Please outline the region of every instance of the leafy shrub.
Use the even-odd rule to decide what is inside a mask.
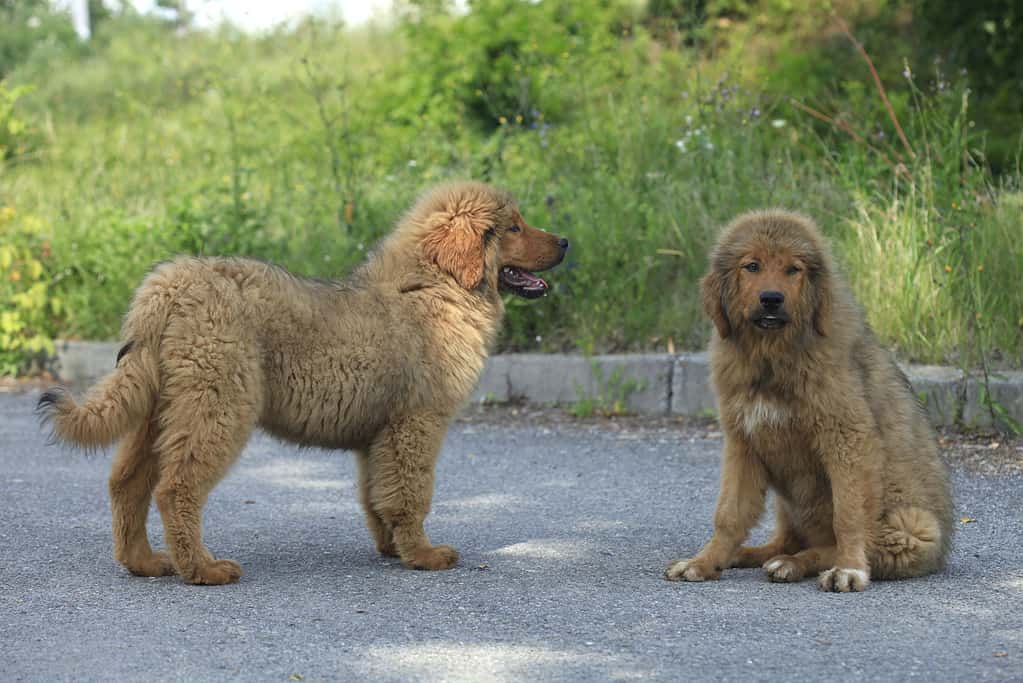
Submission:
[[[18,216],[13,207],[0,207],[0,302],[0,375],[15,374],[29,361],[43,352],[52,352],[52,335],[55,328],[54,317],[61,313],[62,302],[49,291],[47,269],[51,255],[50,245],[42,238],[40,222],[32,217]]]
[[[41,0],[16,0],[0,2],[0,80],[25,61],[35,51],[55,46],[72,47],[79,43],[68,15],[56,10],[51,3]]]
[[[472,12],[456,17],[428,10],[409,17],[403,27],[411,48],[419,57],[421,67],[416,73],[416,91],[422,93],[419,108],[439,108],[465,112],[467,118],[486,133],[510,122],[533,124],[542,120],[559,121],[568,116],[572,101],[564,97],[560,84],[573,77],[585,63],[588,68],[609,63],[598,56],[617,49],[618,38],[626,32],[631,18],[631,7],[621,0],[559,1],[532,3],[515,0],[484,0],[473,3]]]
[[[31,132],[27,122],[16,110],[17,101],[33,90],[30,86],[7,87],[4,82],[0,81],[0,163],[13,157],[26,154],[32,147]]]
[[[913,0],[912,5],[924,45],[940,46],[935,56],[944,61],[944,70],[953,74],[969,74],[971,86],[977,94],[977,120],[989,134],[989,155],[1000,165],[1008,164],[1018,155],[1022,141],[1020,129],[1020,113],[1023,109],[1023,7],[1014,0],[980,0],[964,4],[955,0]]]
[[[500,350],[614,350],[699,348],[710,331],[698,304],[697,285],[718,227],[741,210],[780,205],[814,215],[830,237],[880,336],[914,360],[1015,365],[1023,363],[1022,293],[1007,285],[1021,257],[1014,214],[1021,180],[1016,172],[993,178],[982,152],[984,130],[973,124],[967,80],[902,75],[906,62],[886,58],[876,65],[909,153],[858,49],[808,0],[698,2],[707,15],[696,48],[650,33],[633,3],[602,0],[543,2],[482,0],[463,15],[436,10],[445,3],[419,2],[396,27],[347,30],[320,19],[256,38],[233,31],[176,33],[138,19],[110,19],[91,59],[35,52],[12,76],[11,83],[37,82],[17,103],[20,118],[47,123],[43,152],[2,168],[0,198],[17,197],[19,209],[40,217],[53,253],[44,264],[49,294],[62,300],[59,314],[48,312],[53,334],[94,338],[113,338],[137,283],[155,261],[180,253],[242,254],[270,259],[307,275],[331,277],[347,274],[427,185],[468,176],[504,185],[517,194],[527,221],[570,238],[567,262],[550,274],[553,294],[539,303],[510,298]],[[880,33],[891,17],[882,12],[855,25]]]

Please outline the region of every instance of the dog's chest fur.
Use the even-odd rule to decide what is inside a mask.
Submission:
[[[831,493],[826,473],[813,447],[813,437],[805,418],[808,407],[792,394],[777,393],[772,388],[758,385],[729,397],[722,407],[727,413],[726,418],[731,429],[738,433],[765,468],[770,486],[791,507],[790,519],[797,528],[808,532],[811,521],[822,514],[830,519]]]
[[[755,436],[760,430],[784,427],[791,419],[791,412],[789,407],[784,403],[773,398],[758,394],[751,398],[736,403],[736,421],[740,429],[748,436]]]

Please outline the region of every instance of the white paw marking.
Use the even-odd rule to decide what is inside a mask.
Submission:
[[[769,579],[773,582],[782,582],[795,581],[803,577],[795,562],[790,558],[779,558],[767,562],[763,567]]]
[[[704,577],[693,567],[690,567],[691,560],[680,560],[671,563],[665,573],[665,576],[670,580],[680,580],[692,582],[704,581]]]
[[[834,567],[821,573],[819,577],[819,585],[821,589],[842,592],[861,591],[865,589],[869,583],[869,573],[864,570]]]
[[[847,569],[843,570],[851,574],[857,578],[861,583],[865,584],[869,582],[869,575],[866,571],[862,570],[854,569]]]

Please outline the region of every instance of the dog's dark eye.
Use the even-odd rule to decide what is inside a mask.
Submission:
[[[759,272],[760,268],[760,264],[754,261],[746,264],[743,268],[750,273],[754,273]]]
[[[787,275],[794,275],[802,270],[799,266],[791,265],[786,270]]]
[[[509,232],[520,232],[521,229],[519,225],[515,224],[512,224],[508,229]]]

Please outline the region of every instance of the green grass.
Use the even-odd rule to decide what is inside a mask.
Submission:
[[[176,35],[143,22],[124,20],[88,56],[47,51],[19,67],[10,83],[36,85],[18,101],[14,113],[29,126],[17,143],[29,149],[0,166],[0,203],[43,226],[30,238],[45,269],[49,295],[60,303],[30,332],[95,339],[114,337],[134,287],[153,262],[177,253],[244,254],[270,259],[312,276],[342,275],[360,260],[422,189],[444,179],[474,177],[505,185],[519,196],[527,221],[570,237],[570,259],[550,276],[555,291],[541,302],[511,301],[501,349],[604,351],[702,347],[710,330],[698,306],[697,283],[718,227],[739,211],[766,206],[790,207],[814,216],[826,231],[879,336],[909,360],[1015,366],[1023,362],[1023,289],[1017,286],[1023,257],[1019,230],[1022,198],[1018,171],[993,179],[977,156],[982,133],[971,128],[963,84],[938,91],[903,81],[886,85],[916,157],[906,155],[865,68],[860,89],[845,84],[843,99],[820,102],[809,92],[770,89],[762,77],[773,61],[670,47],[647,35],[629,4],[479,2],[465,18],[426,13],[391,28],[352,32],[317,21],[259,38],[232,33]],[[834,113],[864,136],[860,142],[792,105],[791,98]],[[13,220],[0,228],[14,241],[23,240]]]

